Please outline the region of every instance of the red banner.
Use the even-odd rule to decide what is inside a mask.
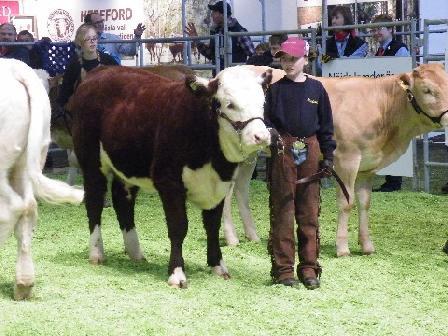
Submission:
[[[0,24],[2,23],[9,22],[11,16],[19,15],[19,5],[18,1],[0,1]]]

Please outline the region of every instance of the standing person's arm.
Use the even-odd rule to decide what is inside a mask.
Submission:
[[[131,42],[133,43],[125,43],[119,44],[117,49],[118,49],[119,54],[125,55],[128,56],[135,56],[137,53],[136,46],[136,42]],[[141,39],[141,36],[146,28],[142,23],[139,23],[135,29],[134,30],[134,39]]]
[[[255,49],[250,37],[248,36],[240,36],[238,39],[240,45],[244,51],[247,56],[250,57],[254,55],[255,53]]]
[[[199,53],[205,57],[210,60],[213,60],[215,57],[215,53],[214,48],[210,48],[210,44],[205,44],[204,42],[200,41],[196,41],[192,43],[195,45]],[[185,28],[185,32],[188,36],[193,37],[197,37],[198,35],[195,25],[191,22],[189,22],[187,27]]]
[[[319,101],[318,112],[318,118],[320,126],[316,133],[319,143],[321,151],[323,155],[323,159],[333,162],[334,156],[334,151],[336,148],[336,143],[333,137],[334,133],[334,129],[332,113],[330,101],[327,93],[324,87],[319,83],[321,87],[321,93]]]
[[[365,43],[362,45],[349,56],[350,57],[366,57],[368,52],[368,45],[369,44]]]
[[[79,78],[81,69],[81,65],[77,61],[73,61],[68,65],[63,77],[62,83],[59,92],[57,99],[57,102],[60,107],[64,107],[67,102],[74,92],[74,87],[76,82]]]

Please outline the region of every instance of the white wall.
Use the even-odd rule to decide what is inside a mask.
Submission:
[[[420,16],[423,23],[423,19],[448,19],[448,0],[420,0]],[[448,44],[448,38],[447,33],[443,34],[431,34],[429,41],[429,54],[438,53],[443,53]],[[448,26],[446,25],[442,26],[431,26],[430,29],[445,28]]]
[[[266,30],[297,29],[297,0],[265,0],[266,6]],[[262,5],[260,0],[233,0],[233,11],[234,15],[244,27],[251,31],[259,31],[262,27]]]

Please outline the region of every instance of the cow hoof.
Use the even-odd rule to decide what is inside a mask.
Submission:
[[[14,291],[14,300],[20,301],[18,300],[24,300],[30,298],[32,293],[32,289],[34,285],[34,284],[29,285],[19,284],[15,284]]]
[[[145,257],[141,251],[133,252],[135,253],[129,253],[125,248],[125,254],[127,254],[132,261],[138,262],[143,261],[147,261],[146,257]]]
[[[104,263],[105,262],[105,258],[104,256],[96,255],[93,255],[89,256],[89,263],[93,265],[99,265]]]
[[[256,242],[260,242],[260,237],[259,239],[258,235],[254,234],[250,235],[246,235],[246,238],[250,241]]]
[[[223,260],[221,260],[220,263],[220,265],[212,267],[212,272],[221,277],[225,280],[229,280],[231,277],[225,264]]]
[[[187,282],[185,274],[182,269],[182,267],[176,267],[173,271],[168,280],[168,285],[173,288],[180,288],[185,289],[189,286],[187,286]]]
[[[366,242],[362,242],[361,245],[362,253],[366,255],[370,255],[374,253],[375,251],[375,249],[373,243],[370,241],[364,241]]]
[[[350,256],[350,250],[347,248],[338,248],[336,253],[337,257],[346,257]]]
[[[226,242],[227,246],[237,246],[239,243],[239,239],[235,237],[228,237],[230,238],[226,238]]]

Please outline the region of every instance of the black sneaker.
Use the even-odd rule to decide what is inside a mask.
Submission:
[[[384,184],[378,188],[374,188],[373,191],[374,192],[392,192],[401,190],[401,186],[392,185]]]
[[[444,251],[447,255],[448,253],[448,239],[447,242],[446,242],[444,247],[443,248],[443,253]]]

